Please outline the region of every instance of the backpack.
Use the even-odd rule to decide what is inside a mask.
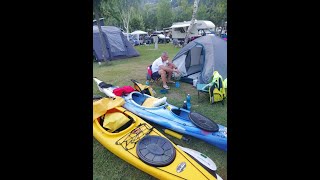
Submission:
[[[217,72],[219,71],[214,71],[213,74],[211,85],[209,88],[209,95],[210,99],[209,99],[211,104],[215,103],[216,102],[222,102],[222,104],[224,104],[223,100],[226,98],[225,83],[223,81],[222,76]]]

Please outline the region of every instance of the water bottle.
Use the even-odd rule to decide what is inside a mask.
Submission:
[[[186,99],[187,103],[187,110],[189,110],[190,112],[191,108],[191,98],[190,94],[188,94]]]
[[[187,109],[187,101],[184,101],[182,108],[185,109]]]

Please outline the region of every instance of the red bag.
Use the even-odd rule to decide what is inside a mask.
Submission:
[[[147,68],[147,74],[146,78],[147,80],[151,80],[152,72],[151,66],[153,65],[149,65]]]
[[[117,96],[121,96],[126,95],[134,91],[134,88],[130,86],[122,86],[124,87],[117,88],[113,90],[113,93]]]

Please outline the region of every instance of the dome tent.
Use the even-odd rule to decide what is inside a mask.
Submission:
[[[122,32],[119,28],[112,26],[101,26],[101,27],[103,34],[103,38],[105,41],[107,52],[107,60],[121,59],[126,58],[138,56],[140,55],[134,48],[128,40],[124,36]],[[93,26],[93,49],[95,57],[96,57],[97,61],[101,61],[103,60],[102,51],[99,34],[99,30],[97,26]]]
[[[181,73],[181,79],[179,80],[192,84],[194,79],[198,79],[198,82],[202,84],[206,84],[210,83],[214,71],[218,71],[224,80],[227,78],[227,42],[217,36],[207,35],[208,36],[203,36],[192,41],[182,48],[175,56],[172,60],[173,64],[175,64],[178,68]]]

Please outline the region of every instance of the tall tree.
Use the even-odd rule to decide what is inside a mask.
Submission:
[[[134,9],[134,7],[138,7],[139,3],[140,5],[140,0],[134,0],[136,1],[128,0],[118,0],[119,5],[118,7],[120,10],[120,14],[125,30],[126,28],[127,36],[128,41],[129,39],[129,30],[130,20],[131,20]]]
[[[210,4],[208,5],[207,6],[207,13],[209,16],[208,20],[212,21],[216,26],[217,27],[222,25],[224,23],[221,23],[227,21],[227,0],[212,0],[208,2]]]
[[[217,3],[217,4],[214,12],[215,18],[217,25],[220,25],[222,27],[224,26],[225,21],[227,21],[227,2],[226,0],[222,0]],[[220,32],[218,33],[221,34],[222,28],[221,28]]]
[[[132,14],[132,19],[130,23],[130,27],[133,31],[136,30],[145,30],[145,27],[142,15],[138,12],[140,11],[134,11],[133,16]]]
[[[93,0],[93,8],[95,17],[99,31],[100,42],[102,50],[102,55],[105,62],[107,62],[107,53],[106,46],[103,36],[100,21],[99,15],[100,11],[99,12],[100,6],[101,1],[99,0]]]
[[[158,26],[156,26],[160,29],[171,26],[172,24],[172,14],[170,0],[160,0],[160,1],[157,6],[157,18]]]
[[[189,37],[192,27],[193,28],[196,15],[198,7],[198,2],[201,0],[194,0],[193,11],[192,18],[190,23],[190,27],[189,25],[185,38],[184,43],[185,46],[188,42],[187,41]]]
[[[114,19],[113,21],[121,22],[120,15],[119,11],[117,11],[117,1],[115,0],[102,0],[101,3],[101,11],[102,15],[106,18],[104,19]]]
[[[133,0],[135,1],[129,0],[102,0],[105,2],[106,6],[110,5],[109,9],[108,7],[105,7],[107,15],[108,13],[111,17],[111,15],[115,18],[117,17],[123,26],[123,27],[127,33],[127,38],[129,41],[129,37],[130,21],[132,17],[133,9],[138,7],[138,4],[139,6],[141,0]]]
[[[178,7],[174,8],[173,9],[173,22],[180,22],[184,21],[189,20],[192,15],[192,10],[193,12],[192,5],[189,5],[187,0],[178,0]]]
[[[141,16],[143,16],[143,20],[145,25],[145,29],[146,31],[150,31],[154,29],[157,25],[157,13],[156,15],[157,6],[153,4],[146,4],[144,7],[143,12],[142,10],[143,15]]]
[[[199,20],[209,20],[209,14],[207,13],[208,9],[206,5],[207,4],[202,3],[204,2],[202,0],[201,3],[200,1],[198,5],[197,18]]]
[[[120,18],[120,12],[116,9],[119,9],[115,6],[117,6],[117,1],[115,0],[102,0],[101,3],[101,13],[105,19],[105,21],[104,21],[106,25],[119,27],[123,28],[122,24],[122,20]]]

